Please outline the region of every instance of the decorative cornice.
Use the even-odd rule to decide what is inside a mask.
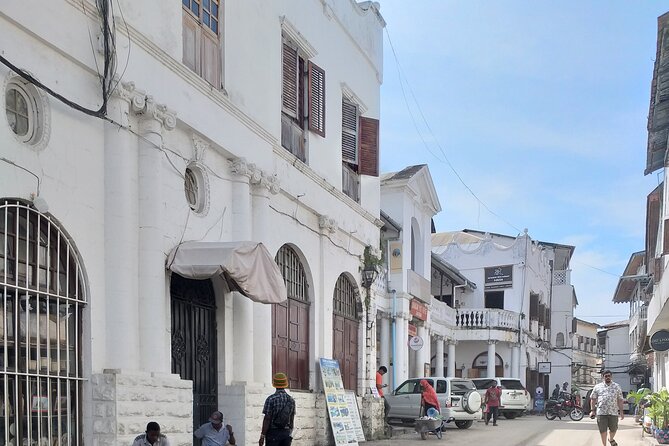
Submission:
[[[403,319],[408,321],[412,319],[413,316],[409,313],[405,312],[397,312],[395,316],[396,319]]]
[[[313,58],[319,53],[317,51],[309,42],[284,15],[280,17],[281,26],[283,34],[288,38],[293,41],[306,56],[307,60]]]
[[[135,83],[131,81],[126,82],[119,82],[112,92],[112,96],[117,97],[127,102],[135,109],[141,109],[144,105],[146,94],[143,90],[137,89]]]
[[[251,185],[265,188],[273,194],[277,194],[280,190],[280,183],[276,174],[270,174],[257,167],[254,163],[248,163],[245,158],[241,157],[230,160],[230,169],[233,174],[247,177]]]
[[[319,228],[323,230],[325,230],[331,233],[333,233],[337,230],[338,226],[338,225],[335,219],[331,218],[326,215],[320,215],[319,218]]]
[[[341,82],[341,87],[343,96],[358,106],[358,110],[360,115],[364,115],[368,109],[368,108],[359,96],[355,94],[355,93],[345,82]]]
[[[176,113],[165,105],[156,103],[151,95],[147,95],[142,99],[136,96],[131,103],[132,110],[138,115],[146,119],[152,119],[160,123],[166,130],[173,130],[176,126]]]

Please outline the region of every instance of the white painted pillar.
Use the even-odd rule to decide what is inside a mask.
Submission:
[[[237,292],[233,292],[233,363],[227,365],[233,368],[233,380],[239,382],[254,382],[254,347],[253,302],[248,298]],[[251,241],[253,225],[252,221],[250,187],[250,178],[254,172],[254,166],[247,164],[244,159],[237,158],[232,163],[231,170],[234,175],[232,183],[232,240],[237,241]],[[271,355],[271,347],[269,351],[259,352],[259,355]]]
[[[104,225],[105,239],[104,264],[105,268],[105,324],[101,336],[105,336],[105,351],[95,351],[91,353],[105,359],[103,368],[118,369],[138,369],[139,356],[138,259],[137,253],[139,220],[137,203],[138,185],[137,173],[138,169],[137,146],[137,138],[126,130],[120,129],[117,125],[105,122],[105,178]],[[131,83],[120,83],[108,104],[108,116],[124,127],[129,126],[129,107],[135,93],[143,96],[142,92],[136,91]]]
[[[487,362],[487,377],[492,378],[490,377],[495,377],[495,361],[496,357],[495,352],[495,341],[490,340],[488,341]]]
[[[424,322],[417,325],[417,335],[422,339],[424,343],[422,348],[416,352],[416,357],[414,374],[413,376],[425,376],[424,365],[426,356],[429,355],[430,347],[430,341],[427,329]]]
[[[135,101],[132,105],[139,117],[139,132],[141,136],[139,140],[139,266],[139,323],[141,356],[139,360],[143,371],[170,373],[171,367],[169,325],[169,297],[166,292],[165,252],[163,248],[163,193],[162,173],[164,156],[161,149],[163,140],[162,135],[163,128],[170,130],[176,126],[176,116],[163,105],[156,104],[150,96],[146,96],[144,102]]]
[[[455,359],[455,347],[456,343],[451,339],[448,343],[448,354],[447,373],[449,377],[454,377],[455,375],[456,362]]]
[[[396,387],[408,378],[408,314],[398,313],[395,320],[396,339],[395,346],[395,350],[393,356],[393,366],[396,370],[396,381],[393,385]]]
[[[520,345],[515,344],[512,346],[511,357],[511,378],[519,378],[520,370]]]
[[[435,376],[442,376],[444,373],[444,359],[443,361],[444,353],[444,338],[441,336],[436,336],[435,348],[436,352],[435,365]]]
[[[380,335],[379,360],[379,366],[384,366],[389,369],[390,361],[390,349],[391,345],[390,334],[390,320],[387,314],[379,313],[378,319]]]
[[[271,385],[272,371],[272,322],[271,318],[272,310],[272,305],[253,302],[253,326],[258,327],[265,327],[265,329],[253,330],[253,344],[254,348],[268,354],[259,354],[254,356],[254,382]],[[252,189],[252,223],[253,241],[262,242],[268,239],[270,230],[269,223],[269,215],[270,189],[266,181],[267,175],[263,173],[260,180],[256,180]]]

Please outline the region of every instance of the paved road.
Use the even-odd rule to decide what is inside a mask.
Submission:
[[[548,421],[542,416],[525,416],[514,420],[501,419],[495,428],[491,425],[487,426],[482,422],[475,423],[470,429],[462,430],[454,426],[445,431],[442,440],[438,440],[435,436],[429,436],[426,441],[422,441],[419,435],[408,429],[389,440],[362,443],[365,446],[418,445],[427,446],[438,443],[471,445],[512,446],[600,446],[601,442],[594,420],[586,418],[579,422],[567,421]],[[620,446],[648,446],[641,437],[641,429],[633,421],[632,417],[627,417],[620,424],[616,439]]]

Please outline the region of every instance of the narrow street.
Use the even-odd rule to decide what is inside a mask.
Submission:
[[[389,440],[370,442],[364,443],[368,446],[379,446],[400,444],[405,445],[427,445],[438,442],[453,444],[513,446],[600,446],[600,441],[595,422],[585,417],[581,422],[565,421],[549,421],[539,416],[525,416],[514,420],[501,419],[496,427],[486,426],[481,420],[469,429],[462,430],[452,426],[445,432],[441,441],[431,434],[426,441],[421,440],[419,435],[413,432],[411,428],[399,429],[403,432]],[[619,446],[640,446],[655,443],[645,443],[641,436],[641,430],[631,417],[623,419],[616,437]]]

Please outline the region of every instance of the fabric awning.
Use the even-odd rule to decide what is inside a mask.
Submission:
[[[175,247],[168,255],[165,268],[186,278],[202,280],[220,276],[225,280],[232,291],[238,291],[256,302],[271,304],[283,302],[287,299],[287,292],[281,272],[269,252],[262,243],[243,241],[239,242],[184,242]]]

